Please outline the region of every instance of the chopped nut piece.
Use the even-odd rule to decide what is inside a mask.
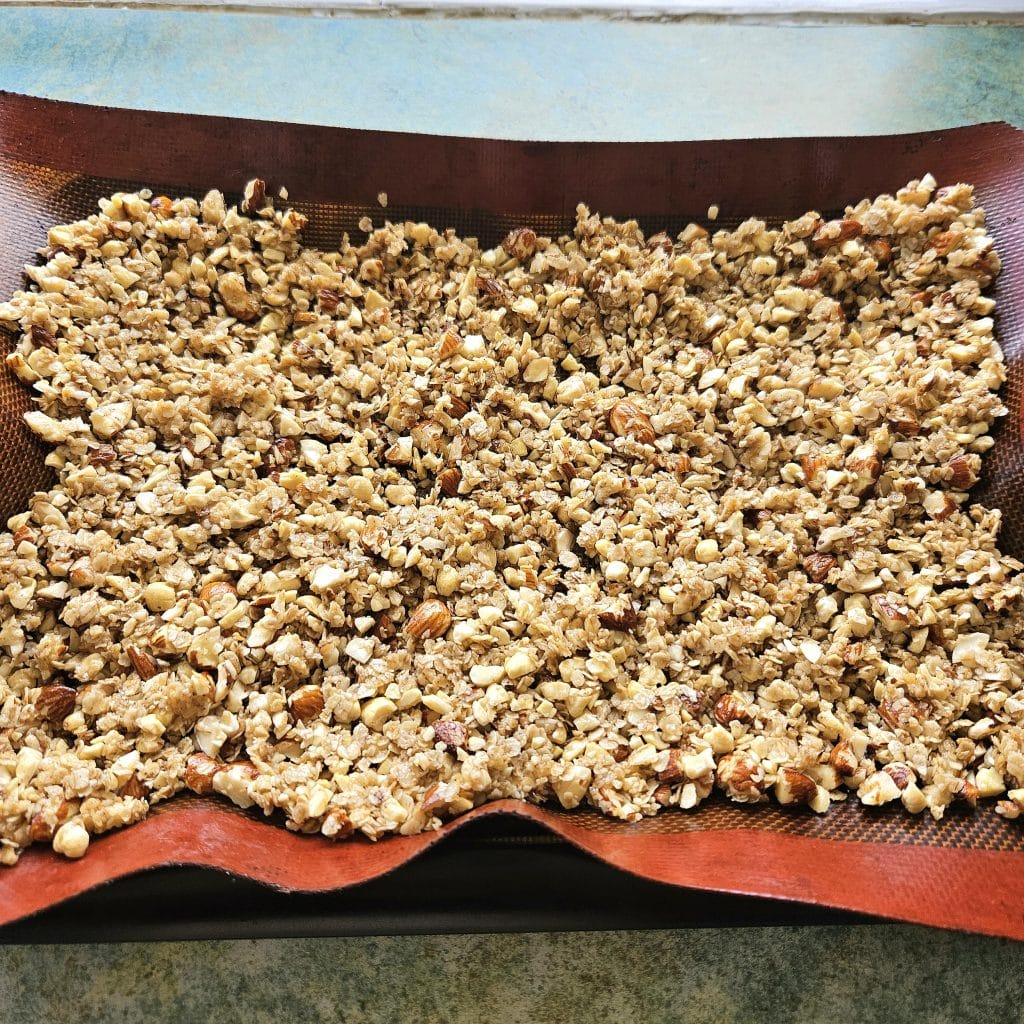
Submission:
[[[200,795],[204,795],[213,791],[213,780],[217,773],[226,766],[203,753],[194,753],[187,758],[184,781],[188,789]]]
[[[536,248],[537,240],[536,234],[531,228],[521,227],[510,232],[501,245],[509,255],[513,256],[522,263],[528,260],[533,254]]]
[[[323,693],[319,686],[310,684],[299,687],[289,698],[289,704],[293,714],[297,720],[305,722],[318,717],[323,710],[325,705]]]
[[[137,674],[144,680],[152,678],[157,672],[157,667],[155,661],[146,653],[133,646],[128,646],[127,653],[132,665]]]
[[[143,596],[144,600],[149,610],[155,613],[163,613],[175,605],[177,598],[174,588],[163,582],[154,582],[146,586]]]
[[[974,471],[966,457],[962,455],[958,455],[947,464],[952,471],[951,482],[953,487],[959,490],[968,490],[975,481]]]
[[[858,770],[859,760],[853,752],[849,740],[840,740],[831,750],[829,762],[841,776],[850,776]]]
[[[814,234],[812,244],[816,250],[823,251],[841,243],[860,236],[863,230],[862,224],[857,220],[850,218],[829,221],[821,225]]]
[[[465,747],[468,739],[468,731],[462,723],[455,721],[441,719],[432,723],[436,739],[451,750],[461,749]]]
[[[722,695],[714,705],[713,712],[715,718],[721,725],[727,725],[733,721],[746,722],[753,721],[754,716],[746,703],[734,694],[728,693]]]
[[[76,690],[67,686],[57,684],[45,686],[40,690],[35,702],[35,707],[38,713],[43,719],[56,723],[62,722],[75,708],[77,696]]]
[[[605,628],[629,632],[639,623],[639,616],[634,606],[630,604],[623,607],[598,612],[598,619]]]
[[[810,579],[816,583],[823,583],[831,571],[837,564],[837,559],[833,556],[820,553],[813,553],[805,558],[803,562],[804,569]]]
[[[795,769],[783,766],[780,771],[774,790],[776,798],[780,804],[810,804],[817,794],[818,786],[809,776]]]
[[[656,436],[650,420],[634,402],[627,400],[622,400],[615,404],[609,414],[609,422],[616,435],[620,437],[629,437],[641,444],[654,444]]]
[[[255,212],[263,209],[267,201],[265,181],[259,178],[254,178],[245,185],[243,199],[241,206],[242,211],[246,213]]]
[[[77,859],[84,856],[90,843],[89,833],[80,822],[75,821],[62,824],[53,837],[52,843],[54,851],[71,859]]]
[[[462,478],[462,474],[458,467],[449,467],[441,472],[438,477],[438,482],[441,492],[447,496],[452,497],[458,495],[459,485]]]
[[[450,612],[443,602],[436,599],[428,599],[420,604],[414,611],[405,626],[405,632],[416,639],[431,639],[439,637],[446,633],[452,623],[452,617]]]
[[[255,320],[260,314],[261,304],[259,298],[248,290],[245,280],[239,273],[227,273],[219,277],[217,287],[219,293],[230,316],[244,322]]]

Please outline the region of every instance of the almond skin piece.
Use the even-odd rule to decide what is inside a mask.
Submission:
[[[453,497],[457,495],[462,476],[461,470],[457,467],[449,467],[441,472],[438,477],[438,482],[441,492],[448,497]]]
[[[133,774],[125,783],[119,791],[120,795],[140,800],[146,800],[148,793],[148,787],[137,775]]]
[[[342,296],[337,292],[332,289],[324,288],[319,291],[318,298],[321,310],[327,313],[334,313],[341,301]]]
[[[147,680],[151,678],[156,674],[158,670],[155,662],[151,656],[135,647],[128,647],[127,652],[133,667],[137,673],[143,680]]]
[[[199,593],[199,601],[206,607],[213,603],[219,599],[229,595],[233,596],[237,596],[237,590],[231,583],[221,580],[209,582],[202,587]]]
[[[91,465],[108,465],[116,460],[117,456],[116,448],[109,444],[101,444],[91,449],[88,457]]]
[[[537,237],[535,232],[526,226],[512,230],[502,243],[502,248],[510,255],[523,262],[530,258],[536,250]]]
[[[616,403],[612,408],[609,414],[609,422],[616,435],[620,437],[629,437],[641,444],[654,444],[656,435],[649,418],[635,403],[629,400],[623,400]]]
[[[861,235],[864,227],[857,220],[850,218],[828,221],[819,227],[812,238],[812,247],[820,252]]]
[[[681,756],[679,750],[674,748],[669,751],[669,758],[665,768],[658,772],[657,775],[659,782],[670,784],[685,780],[686,776],[681,763]]]
[[[50,842],[60,825],[66,821],[70,814],[72,809],[67,800],[63,800],[52,819],[43,811],[37,811],[31,818],[29,829],[30,838],[36,842]]]
[[[339,808],[332,808],[328,812],[321,827],[321,833],[328,838],[338,840],[348,837],[356,830],[346,813]]]
[[[860,765],[854,753],[848,740],[841,740],[834,747],[830,754],[829,761],[832,766],[841,776],[849,776],[855,773]]]
[[[151,209],[158,215],[166,219],[170,217],[173,211],[172,202],[168,196],[160,195],[153,198],[150,202]]]
[[[460,396],[450,395],[448,404],[450,415],[456,419],[460,419],[466,415],[470,410],[470,406],[468,402]]]
[[[457,332],[453,329],[449,329],[444,334],[441,339],[440,347],[437,358],[438,362],[444,361],[457,353],[462,346],[462,340]]]
[[[282,471],[295,463],[299,452],[298,442],[293,437],[277,437],[262,455],[262,469],[265,474]]]
[[[300,687],[292,693],[289,702],[293,716],[298,720],[304,722],[316,718],[322,712],[325,705],[324,697],[320,688],[311,684]]]
[[[837,559],[830,555],[819,553],[813,553],[805,558],[803,564],[804,570],[813,582],[820,583],[824,581],[833,567],[837,564]]]
[[[636,610],[631,604],[621,609],[598,612],[599,623],[606,628],[627,632],[633,629],[639,623],[639,616]]]
[[[979,790],[975,784],[966,779],[962,779],[959,783],[953,794],[954,800],[966,803],[973,807],[976,806],[979,795]]]
[[[465,726],[461,723],[449,720],[438,720],[433,723],[435,738],[442,743],[450,750],[461,749],[465,747],[468,739],[468,732]]]
[[[759,762],[746,754],[737,752],[725,756],[718,762],[717,775],[718,785],[733,799],[749,803],[761,802],[764,798],[765,781],[763,769]]]
[[[647,248],[652,251],[660,249],[670,255],[673,253],[674,249],[673,239],[665,232],[660,232],[650,237],[647,241]]]
[[[885,766],[882,770],[892,778],[896,785],[901,791],[906,789],[911,783],[915,781],[915,776],[912,769],[907,765],[899,763],[893,763]]]
[[[261,305],[259,297],[249,292],[245,279],[241,274],[232,272],[222,275],[218,280],[217,289],[229,315],[243,322],[250,322],[259,316]]]
[[[963,233],[951,230],[936,233],[929,240],[929,244],[939,256],[944,256],[958,246],[963,237]]]
[[[241,208],[242,212],[249,213],[259,210],[266,205],[266,184],[264,180],[255,178],[246,184]]]
[[[442,636],[448,629],[451,624],[452,616],[445,604],[438,599],[428,599],[420,604],[413,612],[405,626],[404,632],[416,639],[430,639]]]
[[[891,262],[892,254],[892,244],[885,238],[876,237],[869,240],[866,247],[880,267],[885,267]]]
[[[976,479],[969,460],[963,455],[958,455],[951,460],[948,465],[952,472],[951,483],[956,490],[967,490],[973,485]]]
[[[47,348],[53,351],[57,350],[57,344],[55,336],[49,331],[38,325],[33,325],[30,330],[31,341],[34,346],[39,347]]]
[[[74,710],[76,699],[76,692],[73,688],[59,684],[43,686],[36,699],[35,704],[36,710],[42,717],[51,722],[60,723]]]
[[[779,803],[784,805],[809,803],[817,793],[817,784],[807,775],[793,768],[783,767],[780,772],[775,788],[775,793]]]
[[[716,702],[713,709],[713,716],[723,727],[733,721],[749,722],[753,720],[753,715],[745,703],[733,694],[725,693]]]
[[[188,789],[200,795],[204,795],[213,791],[213,779],[218,772],[224,769],[224,765],[203,753],[194,753],[187,758],[185,774],[185,783]]]

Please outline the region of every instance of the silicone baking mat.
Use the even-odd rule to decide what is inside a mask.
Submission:
[[[289,190],[292,204],[310,218],[307,240],[331,247],[362,218],[425,219],[494,244],[511,228],[526,223],[545,234],[568,230],[578,201],[606,214],[637,217],[645,230],[677,230],[716,203],[727,226],[754,214],[773,221],[814,208],[826,214],[930,172],[942,183],[974,183],[1005,264],[997,283],[998,333],[1011,370],[1005,398],[1012,412],[1002,424],[975,496],[1004,510],[1003,548],[1024,555],[1024,471],[1021,396],[1024,391],[1024,134],[1003,123],[891,137],[598,144],[501,141],[363,131],[99,108],[0,94],[0,296],[18,288],[50,225],[88,215],[104,194],[146,186],[169,195],[194,194],[215,186],[234,194],[254,175]],[[158,807],[140,824],[95,839],[83,861],[65,861],[46,848],[29,849],[15,868],[0,870],[0,923],[17,919],[107,881],[162,864],[209,865],[289,890],[330,891],[383,875],[477,817],[499,814],[529,818],[607,863],[652,880],[702,889],[799,901],[939,926],[1024,938],[1024,829],[986,808],[950,813],[941,823],[891,808],[867,809],[850,800],[821,816],[769,806],[744,807],[713,798],[694,812],[669,812],[630,826],[587,811],[567,812],[506,801],[484,806],[434,833],[371,842],[300,836],[224,804],[185,795]],[[0,517],[21,510],[32,491],[48,483],[43,450],[20,421],[31,396],[7,371],[0,372]],[[381,190],[390,196],[386,214],[376,202]]]

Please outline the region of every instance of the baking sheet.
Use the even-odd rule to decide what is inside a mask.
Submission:
[[[343,230],[355,233],[360,217],[426,219],[495,244],[511,227],[528,224],[545,234],[570,229],[577,201],[608,214],[637,217],[646,230],[676,230],[717,203],[725,225],[755,214],[774,221],[815,208],[826,214],[930,172],[943,184],[965,179],[975,185],[1005,265],[996,287],[998,332],[1011,370],[1005,397],[1012,413],[1001,425],[975,496],[1004,510],[1003,549],[1024,555],[1024,466],[1021,397],[1024,387],[1024,135],[1004,123],[907,136],[634,144],[515,142],[372,132],[100,108],[0,94],[0,295],[20,286],[22,268],[44,242],[47,226],[92,213],[97,199],[115,190],[146,186],[167,194],[193,194],[215,186],[231,192],[256,175],[288,188],[294,205],[311,218],[306,237],[312,244],[334,246]],[[505,800],[479,808],[438,832],[377,842],[298,836],[224,804],[185,795],[155,809],[149,818],[126,830],[95,838],[85,859],[69,863],[43,848],[30,849],[15,868],[0,871],[0,923],[15,920],[115,878],[166,864],[206,865],[292,891],[330,891],[384,875],[474,820],[500,814],[532,820],[607,863],[651,880],[712,891],[777,898],[1024,939],[1024,830],[983,806],[976,812],[952,812],[940,823],[893,808],[870,809],[848,800],[823,816],[771,806],[743,807],[715,797],[693,813],[669,812],[630,826],[585,810],[565,812]],[[0,378],[0,518],[21,509],[33,490],[47,483],[42,447],[19,422],[30,395],[6,372]],[[390,196],[386,215],[375,199],[381,190]]]

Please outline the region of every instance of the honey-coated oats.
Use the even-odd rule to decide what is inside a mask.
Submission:
[[[813,212],[773,229],[756,219],[713,234],[693,223],[674,238],[579,211],[574,235],[553,241],[523,226],[492,250],[420,223],[391,223],[329,253],[302,246],[303,215],[277,211],[258,181],[235,209],[214,191],[201,200],[117,194],[85,221],[53,228],[28,289],[0,306],[0,319],[16,336],[8,366],[38,394],[26,423],[49,443],[58,482],[0,533],[0,860],[10,865],[33,840],[81,857],[92,834],[135,821],[184,787],[286,815],[289,828],[333,836],[418,832],[495,797],[586,803],[623,820],[700,804],[716,787],[735,800],[807,804],[819,813],[848,795],[940,816],[951,801],[997,797],[996,810],[1013,818],[1024,808],[1022,565],[997,550],[999,513],[968,502],[1000,403],[1004,369],[986,293],[1000,265],[968,184],[944,187],[929,177],[826,221]]]

